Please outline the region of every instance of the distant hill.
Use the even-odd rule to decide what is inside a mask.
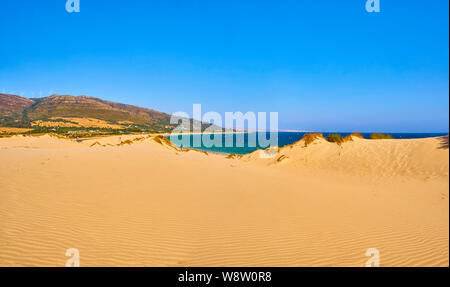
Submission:
[[[95,118],[110,121],[129,121],[136,124],[151,125],[161,123],[168,124],[170,120],[170,115],[160,112],[135,106],[111,102],[97,98],[85,96],[78,96],[78,97],[63,95],[54,95],[49,97],[32,99],[35,103],[25,110],[25,116],[32,120],[54,117],[82,117]]]
[[[22,117],[23,111],[28,108],[36,102],[32,100],[22,97],[15,95],[0,94],[0,118],[7,118],[5,117],[17,119]]]
[[[42,98],[34,98],[30,99],[14,95],[0,94],[0,126],[24,128],[39,127],[42,132],[49,128],[53,131],[58,130],[82,130],[83,126],[91,128],[97,127],[91,123],[98,122],[104,123],[97,128],[110,129],[117,129],[135,131],[166,132],[171,130],[176,126],[170,124],[170,119],[171,115],[161,112],[136,106],[107,101],[97,98],[85,96],[54,95]],[[88,119],[89,125],[84,126],[79,119]],[[204,128],[210,126],[210,124],[203,124]]]

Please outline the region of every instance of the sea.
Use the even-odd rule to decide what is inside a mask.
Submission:
[[[221,140],[222,146],[205,146],[204,142],[201,139],[202,135],[197,134],[185,135],[184,136],[189,137],[189,143],[185,142],[181,143],[181,136],[169,136],[168,138],[177,146],[183,148],[191,148],[215,153],[236,154],[247,154],[259,149],[264,149],[268,147],[263,144],[261,145],[257,139],[261,136],[269,140],[270,136],[268,132],[256,132],[256,135],[250,133],[218,134],[215,135],[223,138]],[[294,143],[302,139],[307,132],[278,132],[278,146],[281,147]],[[449,133],[385,133],[390,135],[395,139],[412,139],[445,136]],[[352,133],[331,132],[334,134],[339,134],[344,137]],[[365,138],[370,138],[370,133],[360,133]],[[231,146],[225,146],[227,136],[230,140],[227,142],[232,142]],[[256,145],[252,144],[252,136],[256,138]],[[324,137],[327,137],[330,132],[323,132]],[[272,136],[277,136],[273,132]],[[210,135],[211,139],[214,135]],[[195,144],[196,142],[201,144]]]

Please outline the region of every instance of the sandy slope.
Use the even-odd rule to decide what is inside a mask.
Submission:
[[[240,159],[227,159],[223,156],[192,151],[178,151],[158,140],[128,136],[93,139],[81,143],[48,136],[38,137],[22,137],[0,138],[0,266],[65,266],[67,248],[80,249],[82,266],[363,266],[368,259],[365,255],[367,248],[378,248],[382,266],[449,266],[449,162],[448,139],[392,140],[354,140],[340,146],[319,140],[305,148],[302,142],[282,149],[276,158],[260,159],[256,153]]]

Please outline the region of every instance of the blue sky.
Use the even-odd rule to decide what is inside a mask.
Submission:
[[[81,13],[66,13],[64,0],[0,0],[0,90],[30,97],[47,96],[51,93],[92,96],[169,112],[184,111],[192,114],[192,104],[201,103],[204,111],[279,112],[279,128],[284,129],[331,131],[444,132],[449,131],[449,0],[381,0],[381,13],[366,13],[364,0],[295,0],[264,1],[234,0],[220,1],[158,0],[81,0]]]

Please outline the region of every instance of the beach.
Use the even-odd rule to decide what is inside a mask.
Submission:
[[[368,258],[365,251],[374,247],[380,252],[380,266],[449,266],[449,160],[448,137],[417,139],[370,140],[357,138],[339,145],[318,139],[307,145],[301,141],[282,148],[274,158],[260,158],[259,151],[236,158],[229,158],[225,155],[178,149],[159,136],[113,136],[79,141],[45,135],[36,137],[14,136],[0,139],[0,266],[66,266],[66,249],[75,248],[80,251],[80,266],[365,266]]]

